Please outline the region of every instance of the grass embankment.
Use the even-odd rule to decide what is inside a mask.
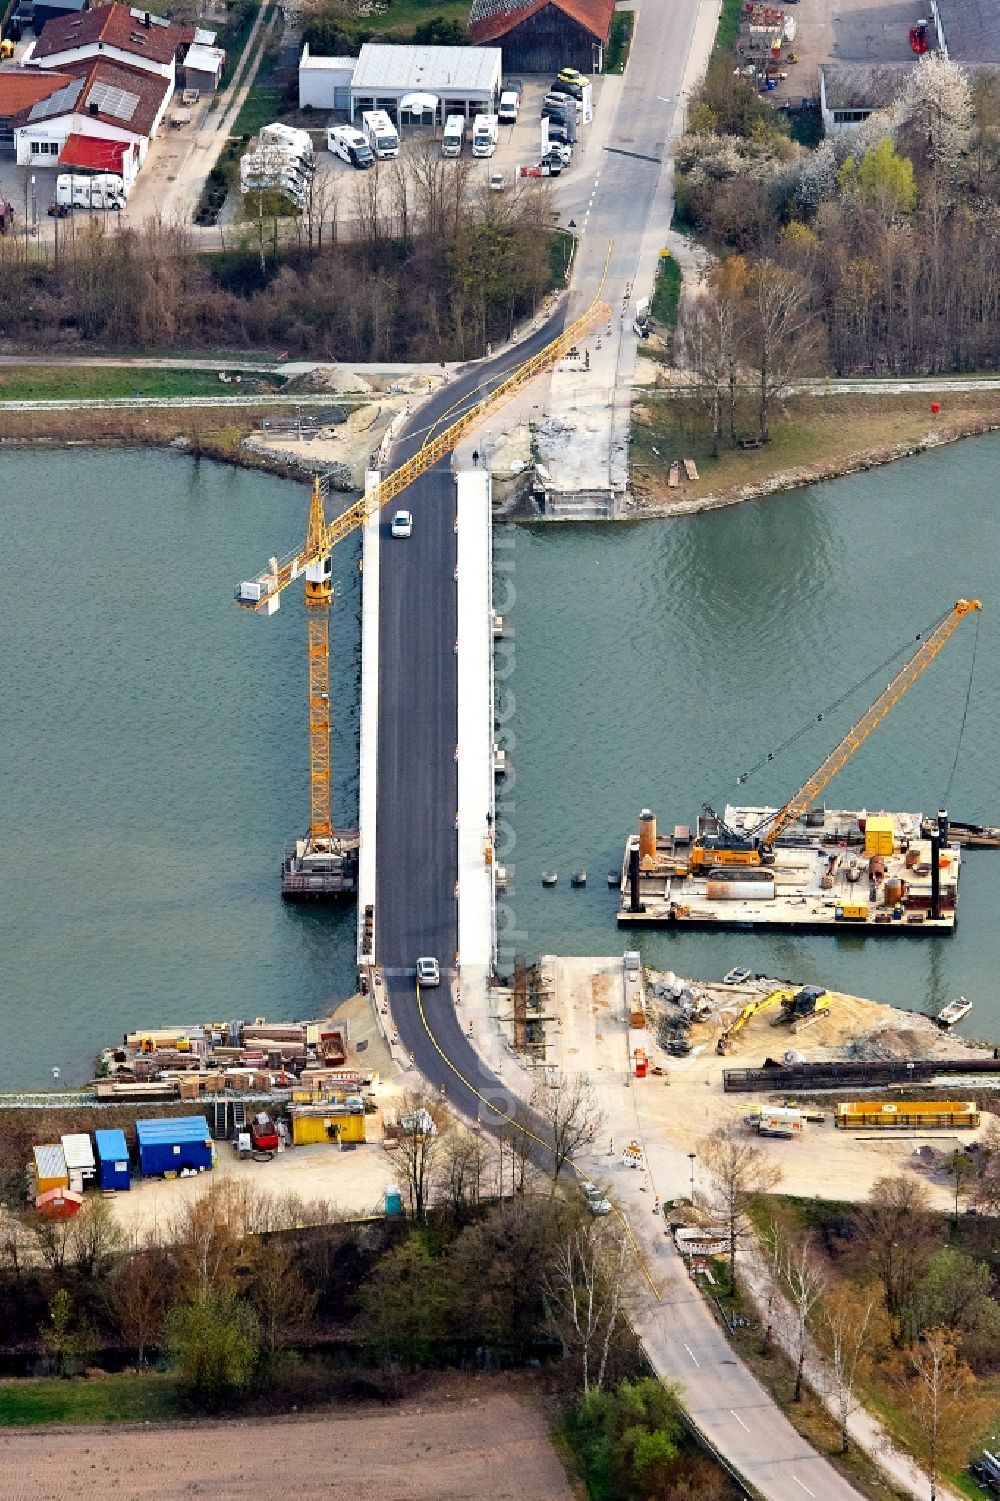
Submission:
[[[734,50],[738,34],[740,17],[742,10],[742,0],[723,0],[713,50],[713,56],[721,56]]]
[[[443,22],[459,24],[464,30],[468,24],[469,6],[466,0],[443,0],[429,4],[427,0],[392,0],[385,10],[364,16],[361,20],[361,26],[373,35],[391,40],[400,40],[411,35],[415,28],[439,18]]]
[[[55,366],[0,369],[0,401],[90,399],[146,397],[207,397],[241,394],[242,383],[236,384],[230,371],[230,383],[220,382],[218,372],[210,370],[187,370],[153,367],[68,367]],[[279,393],[286,382],[283,376],[255,372],[245,374],[244,378]]]
[[[604,72],[608,74],[623,74],[628,59],[634,28],[634,11],[616,11],[612,18],[605,58]]]
[[[787,488],[871,467],[928,444],[928,439],[958,437],[1000,424],[1000,393],[947,390],[938,394],[942,410],[938,415],[930,414],[931,393],[887,395],[883,392],[821,397],[798,396],[787,401],[771,423],[771,443],[752,452],[729,447],[728,431],[720,458],[711,457],[711,435],[702,403],[695,397],[639,396],[632,423],[632,488],[646,503],[738,499],[742,491],[756,487]],[[700,480],[668,491],[665,484],[671,461],[683,457],[696,459]],[[753,422],[744,410],[738,423],[738,433],[753,433]]]
[[[557,228],[552,234],[549,243],[549,261],[550,285],[552,289],[560,289],[565,286],[567,272],[572,258],[575,238],[571,232]]]
[[[45,1378],[0,1382],[0,1426],[26,1426],[42,1424],[102,1424],[161,1421],[178,1417],[184,1411],[173,1378],[155,1373],[104,1375],[101,1380]]]
[[[59,445],[70,439],[78,443],[111,443],[164,446],[176,439],[185,439],[187,452],[239,463],[246,467],[266,467],[259,459],[240,446],[244,438],[259,430],[262,416],[273,422],[281,416],[294,417],[296,408],[291,400],[288,406],[231,409],[203,408],[137,409],[129,408],[59,411],[38,410],[0,411],[0,439]]]

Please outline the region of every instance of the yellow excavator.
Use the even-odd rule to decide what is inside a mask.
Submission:
[[[775,1004],[786,1001],[792,1003],[797,992],[793,989],[782,987],[757,997],[746,1003],[736,1017],[721,1034],[716,1043],[716,1052],[720,1055],[724,1055],[729,1051],[733,1041],[738,1034],[754,1016]]]
[[[781,833],[804,814],[841,768],[922,673],[948,640],[964,616],[982,609],[981,601],[960,599],[936,624],[930,631],[919,638],[919,644],[887,686],[822,763],[784,806],[751,831],[741,834],[733,830],[706,804],[703,811],[711,817],[715,831],[708,840],[701,833],[688,854],[688,869],[692,872],[719,865],[756,866],[774,863],[773,846]]]

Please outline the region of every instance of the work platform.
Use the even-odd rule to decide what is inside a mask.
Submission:
[[[943,839],[935,824],[935,839],[922,837],[923,818],[917,814],[815,809],[784,829],[760,863],[728,863],[721,845],[717,864],[711,864],[711,843],[717,819],[701,818],[694,839],[689,829],[678,825],[670,835],[657,835],[651,813],[643,811],[643,832],[627,839],[621,875],[620,925],[776,928],[802,931],[859,930],[881,933],[952,933],[956,924],[961,850],[949,841],[946,820]],[[774,808],[727,807],[722,821],[731,832],[747,835],[778,814]],[[698,863],[691,856],[699,842],[706,852]]]

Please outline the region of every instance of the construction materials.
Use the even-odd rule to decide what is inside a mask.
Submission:
[[[837,1104],[835,1112],[835,1125],[842,1129],[908,1130],[913,1129],[973,1129],[979,1127],[980,1115],[975,1101],[940,1101],[892,1102],[863,1101]]]

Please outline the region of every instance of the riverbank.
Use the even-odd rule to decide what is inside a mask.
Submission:
[[[786,401],[775,422],[771,443],[758,449],[726,449],[717,460],[711,457],[702,405],[689,396],[660,396],[637,402],[633,416],[630,493],[620,511],[625,519],[686,515],[725,507],[865,471],[1000,428],[1000,390],[962,392],[949,385],[936,392],[882,391],[799,395]],[[675,489],[668,485],[670,466],[676,459],[695,458],[700,478],[693,482],[683,478]],[[940,412],[931,412],[932,403],[940,405]]]

